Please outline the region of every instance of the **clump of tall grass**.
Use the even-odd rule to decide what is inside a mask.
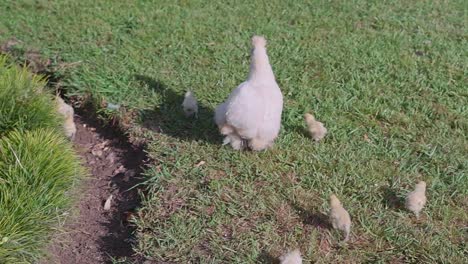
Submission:
[[[0,139],[0,263],[16,263],[20,261],[33,260],[38,257],[43,246],[47,241],[52,230],[58,219],[70,203],[71,197],[68,193],[72,189],[82,172],[79,161],[71,146],[64,137],[58,134],[55,130],[47,129],[39,129],[31,131],[14,131],[7,134]]]
[[[70,207],[73,198],[72,191],[83,172],[79,159],[72,148],[71,144],[60,132],[60,118],[56,112],[52,96],[43,90],[45,83],[41,78],[31,74],[24,69],[7,64],[5,57],[0,57],[0,263],[27,263],[34,262],[42,256],[43,248],[47,243],[54,228],[59,224],[59,220]]]
[[[42,77],[29,73],[26,68],[20,68],[16,66],[8,64],[6,57],[0,56],[0,135],[13,130],[28,130],[36,128],[58,128],[60,117],[56,114],[51,94],[44,92],[45,81]]]

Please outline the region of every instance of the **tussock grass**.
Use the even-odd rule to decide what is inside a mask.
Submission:
[[[79,160],[70,143],[62,134],[60,128],[60,118],[56,112],[55,105],[50,94],[43,90],[45,84],[42,78],[31,74],[26,69],[7,64],[6,58],[0,56],[0,263],[31,263],[38,260],[54,229],[58,227],[59,221],[69,209],[72,198],[71,192],[75,184],[83,173]]]
[[[54,130],[48,129],[38,129],[31,131],[16,131],[8,133],[0,139],[0,253],[0,263],[14,263],[31,262],[38,259],[44,246],[48,241],[53,228],[57,226],[58,221],[70,204],[70,191],[83,172],[81,168],[77,157],[70,145],[65,139]]]
[[[7,63],[7,58],[0,55],[0,136],[15,129],[24,131],[39,128],[58,128],[59,120],[50,94],[44,91],[45,83],[44,79],[39,76],[31,74],[26,68],[21,68]]]

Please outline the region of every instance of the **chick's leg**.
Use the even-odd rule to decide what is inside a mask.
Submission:
[[[239,137],[236,133],[232,133],[228,135],[229,139],[229,143],[230,143],[232,148],[236,150],[242,150],[244,147],[243,141],[241,137]]]

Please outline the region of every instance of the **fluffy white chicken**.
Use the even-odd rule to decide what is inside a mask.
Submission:
[[[65,103],[63,99],[58,96],[56,98],[56,105],[58,113],[61,114],[64,118],[63,128],[66,135],[69,139],[73,140],[75,136],[77,130],[74,121],[74,108],[69,105]]]
[[[310,113],[306,113],[304,116],[306,123],[308,127],[308,130],[312,138],[317,142],[324,138],[327,132],[327,130],[324,125],[324,124],[316,120],[314,116]]]
[[[423,181],[421,181],[415,185],[415,190],[409,193],[406,198],[406,208],[415,214],[416,218],[419,219],[419,214],[425,205],[427,200],[425,193],[426,189],[426,183]]]
[[[216,108],[215,113],[215,121],[222,135],[226,136],[224,143],[230,143],[233,148],[238,150],[244,148],[246,144],[253,150],[258,151],[266,149],[272,146],[274,141],[279,134],[282,110],[283,106],[283,97],[272,70],[266,50],[266,40],[260,36],[254,36],[252,39],[252,47],[250,72],[247,80],[239,85],[230,95],[227,100]]]
[[[341,203],[337,197],[333,194],[330,197],[330,208],[331,206],[330,215],[330,221],[334,229],[337,229],[345,233],[345,239],[342,241],[344,242],[348,241],[350,232],[351,225],[351,221],[349,213],[344,209]]]
[[[302,264],[302,257],[301,257],[299,249],[296,249],[296,250],[289,252],[283,255],[279,258],[280,260],[280,264]]]
[[[191,117],[189,116],[195,115],[196,119],[198,116],[198,105],[197,100],[192,92],[190,90],[186,92],[183,103],[182,104],[183,110],[186,116],[187,117]]]

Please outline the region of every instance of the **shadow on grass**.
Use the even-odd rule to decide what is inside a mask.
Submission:
[[[262,251],[258,257],[256,261],[256,263],[269,264],[278,264],[280,263],[279,259],[278,259],[274,257],[269,253],[265,251]]]
[[[161,96],[162,102],[157,109],[143,110],[140,115],[143,127],[153,131],[168,135],[175,138],[188,141],[203,141],[212,144],[219,144],[223,141],[213,121],[214,115],[214,111],[209,107],[205,106],[199,102],[198,105],[198,118],[192,117],[186,117],[183,112],[181,105],[184,99],[184,93],[180,94],[172,90],[161,82],[144,75],[134,75],[135,79],[141,83],[146,85]]]
[[[332,228],[327,215],[317,211],[312,211],[305,208],[293,202],[290,202],[290,204],[294,209],[300,217],[302,221],[305,225],[310,225],[316,227],[314,228],[330,229]]]
[[[310,134],[306,128],[307,127],[305,127],[301,125],[295,125],[290,128],[290,131],[293,131],[297,134],[305,138],[311,139],[311,135]],[[314,140],[313,142],[315,142]]]
[[[404,199],[398,196],[398,191],[395,190],[388,186],[380,187],[380,191],[382,192],[382,202],[388,207],[398,211],[403,210],[404,210],[405,204],[405,203]]]

